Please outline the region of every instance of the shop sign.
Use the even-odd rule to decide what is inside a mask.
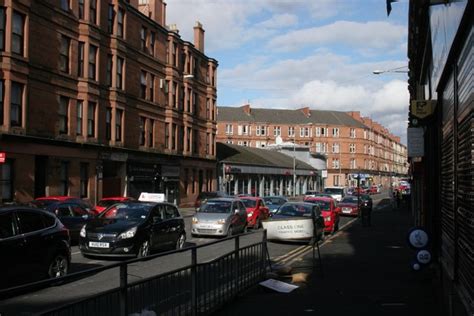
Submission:
[[[322,178],[327,178],[328,176],[328,171],[326,170],[322,170],[321,175]]]
[[[180,167],[178,166],[162,166],[162,174],[160,174],[164,177],[179,177],[180,169]]]
[[[271,240],[297,240],[312,239],[314,230],[313,218],[301,219],[297,219],[289,220],[281,219],[265,221],[262,222],[263,228],[267,230],[267,238]]]
[[[104,160],[117,161],[122,162],[126,162],[128,158],[128,154],[127,153],[109,152],[102,152],[100,155],[100,159]]]
[[[5,163],[6,157],[6,153],[4,152],[0,152],[0,163]]]
[[[421,249],[425,248],[428,244],[429,240],[429,237],[426,231],[421,228],[414,228],[409,232],[408,237],[408,242],[411,247],[417,249]]]
[[[411,102],[411,106],[410,111],[412,115],[420,119],[422,119],[433,114],[436,104],[436,100],[414,100]]]
[[[407,129],[407,145],[408,157],[423,157],[424,155],[424,135],[423,128],[419,127],[415,128],[412,127]]]

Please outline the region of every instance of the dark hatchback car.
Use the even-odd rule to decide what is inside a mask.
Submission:
[[[81,228],[79,244],[80,250],[84,256],[92,256],[115,257],[121,256],[128,257],[145,257],[155,250],[174,249],[179,249],[183,247],[186,239],[185,226],[184,221],[175,205],[168,203],[144,202],[125,202],[115,204],[108,208]]]
[[[0,263],[0,288],[5,288],[39,280],[47,278],[56,278],[67,274],[71,258],[69,239],[69,232],[55,216],[43,210],[21,206],[0,207],[0,252],[2,256]]]
[[[85,204],[81,203],[75,199],[70,199],[63,201],[49,200],[48,199],[46,203],[45,200],[35,200],[31,202],[34,206],[55,214],[64,225],[70,231],[71,241],[76,243],[79,239],[79,233],[82,227],[95,216],[95,213],[87,208]]]

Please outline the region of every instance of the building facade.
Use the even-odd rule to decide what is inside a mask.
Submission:
[[[408,144],[412,143],[416,146],[409,147],[410,163],[413,177],[412,192],[412,210],[416,224],[424,228],[428,232],[431,242],[429,246],[442,290],[443,315],[474,315],[474,309],[474,173],[474,101],[474,1],[417,1],[411,0],[409,8],[409,39],[408,46],[409,68],[409,89],[412,105],[409,115],[409,130],[422,134],[421,138],[408,139]],[[423,147],[424,151],[414,150]]]
[[[275,144],[278,138],[285,142],[294,142],[300,145],[308,146],[312,152],[325,155],[327,163],[327,176],[325,182],[325,186],[356,186],[358,175],[361,179],[361,184],[381,184],[388,187],[394,177],[403,177],[407,175],[406,154],[406,146],[400,143],[400,138],[391,134],[387,129],[369,118],[361,117],[360,112],[345,112],[312,110],[307,107],[295,110],[280,110],[252,108],[248,104],[241,107],[218,107],[217,141],[226,143],[252,147],[264,147],[270,144]]]
[[[44,1],[0,1],[0,59],[1,63],[0,84],[0,151],[6,154],[6,162],[0,165],[0,202],[16,201],[26,202],[36,197],[48,195],[71,195],[89,199],[93,204],[102,197],[128,195],[136,198],[141,191],[166,193],[167,199],[178,204],[191,204],[200,191],[213,189],[216,185],[215,155],[216,111],[216,75],[218,62],[204,54],[204,30],[199,22],[194,28],[194,43],[182,39],[176,26],[166,26],[166,4],[161,0],[137,1],[112,0]]]

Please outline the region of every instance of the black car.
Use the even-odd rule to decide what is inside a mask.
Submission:
[[[0,207],[0,252],[2,256],[0,263],[0,288],[5,288],[47,278],[59,277],[67,274],[71,258],[69,232],[59,220],[52,213],[33,208],[21,206]]]
[[[83,226],[80,232],[79,247],[84,256],[95,256],[114,257],[118,256],[133,257],[146,257],[154,250],[173,249],[179,249],[183,247],[186,239],[185,226],[184,221],[175,205],[168,203],[142,202],[133,201],[114,204]]]
[[[72,200],[62,201],[54,201],[46,203],[42,200],[36,200],[31,203],[38,207],[55,214],[70,232],[71,240],[76,243],[79,239],[79,233],[82,227],[90,220],[95,216],[94,212],[86,208],[84,204],[79,203],[79,201]]]

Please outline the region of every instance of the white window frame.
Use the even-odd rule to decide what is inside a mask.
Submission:
[[[226,124],[226,135],[233,135],[233,125],[231,124]]]
[[[295,137],[295,127],[291,126],[293,127],[289,127],[288,130],[288,136],[291,137]]]

